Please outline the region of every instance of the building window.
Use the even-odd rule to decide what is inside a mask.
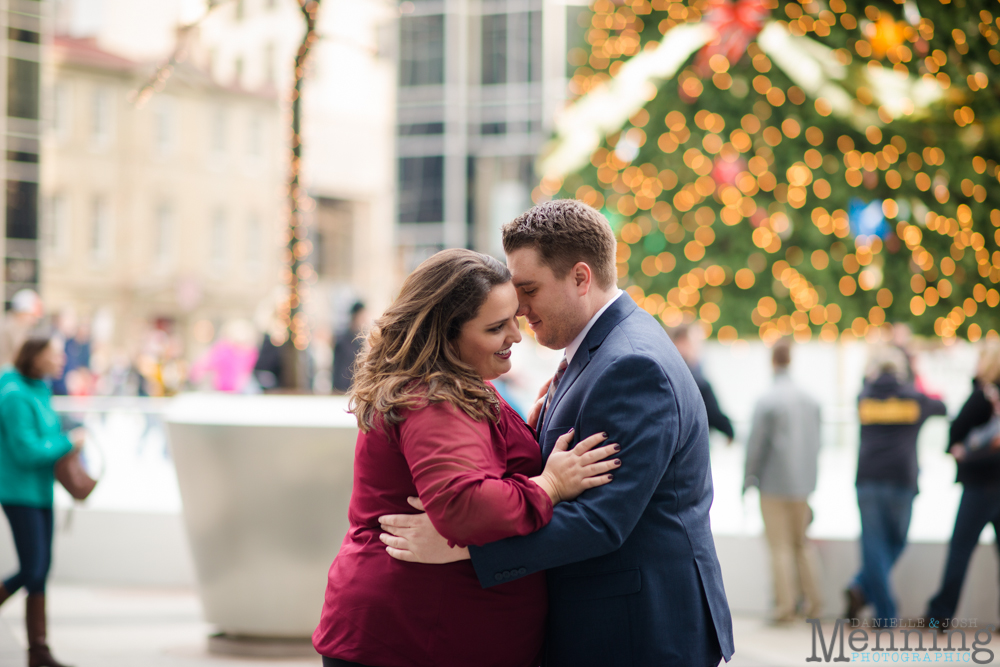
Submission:
[[[94,145],[100,147],[106,146],[111,140],[112,115],[111,95],[110,91],[104,88],[97,88],[92,92],[91,115],[91,138]]]
[[[247,221],[246,234],[245,240],[246,246],[246,265],[249,273],[253,273],[259,270],[262,262],[262,226],[260,218],[257,214],[250,214]]]
[[[68,139],[71,133],[71,97],[70,86],[64,82],[59,82],[53,88],[53,105],[52,128],[56,138],[62,141]]]
[[[40,44],[40,35],[38,32],[30,30],[12,27],[8,27],[8,39],[12,41],[16,41],[34,44]]]
[[[92,219],[90,245],[91,258],[95,262],[103,262],[110,258],[112,242],[112,224],[110,206],[106,197],[96,197],[92,204]]]
[[[255,158],[259,158],[263,157],[263,120],[259,114],[253,113],[250,118],[249,125],[247,150],[250,157]]]
[[[43,236],[46,249],[54,256],[64,256],[69,246],[70,223],[69,216],[69,204],[65,195],[58,194],[49,197],[44,210],[44,217]]]
[[[509,14],[509,20],[511,24],[510,35],[511,39],[510,52],[510,81],[520,83],[537,81],[541,80],[541,11]]]
[[[224,109],[220,107],[216,107],[212,112],[211,125],[211,147],[212,151],[216,156],[220,156],[224,154],[226,149],[226,114]]]
[[[482,135],[502,135],[507,133],[507,126],[506,122],[491,122],[481,124],[480,131]]]
[[[541,11],[533,11],[529,13],[529,34],[528,45],[530,48],[529,81],[534,82],[541,81],[543,76],[542,15]]]
[[[39,160],[39,154],[35,152],[27,151],[8,150],[6,153],[6,160],[9,162],[17,162],[38,164]]]
[[[25,239],[38,239],[38,183],[8,180],[6,196],[6,238]]]
[[[440,156],[414,157],[400,158],[399,169],[399,222],[443,222],[444,157]]]
[[[8,290],[16,290],[21,288],[30,286],[37,289],[38,277],[38,262],[36,258],[17,256],[12,257],[8,256],[5,261],[6,269],[6,280]]]
[[[406,17],[400,18],[400,85],[405,86],[436,85],[444,83],[444,15],[439,15]]]
[[[7,106],[7,116],[35,120],[39,119],[40,73],[40,66],[38,62],[31,61],[8,57]]]
[[[168,264],[172,258],[174,227],[174,220],[173,211],[169,204],[163,203],[156,208],[155,215],[154,238],[154,256],[157,264],[164,266]]]
[[[275,48],[274,44],[267,44],[264,49],[264,79],[266,84],[273,86],[276,82],[275,52]]]
[[[346,283],[351,281],[354,269],[354,229],[357,223],[355,205],[345,200],[326,198],[316,198],[317,205],[310,232],[313,247],[309,260],[321,278]]]
[[[437,135],[444,134],[444,122],[434,122],[432,123],[424,123],[402,124],[398,125],[398,132],[399,136],[414,136]]]
[[[482,84],[501,84],[507,82],[507,14],[494,14],[482,16]]]
[[[220,272],[225,269],[227,250],[227,240],[226,217],[225,212],[221,210],[217,210],[213,216],[210,231],[210,263],[213,270]]]
[[[174,125],[174,112],[172,100],[166,97],[160,97],[157,101],[156,107],[154,113],[155,133],[155,141],[158,154],[165,155],[171,152],[173,146],[175,130]]]

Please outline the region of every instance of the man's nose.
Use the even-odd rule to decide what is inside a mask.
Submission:
[[[530,309],[530,308],[526,301],[527,300],[519,299],[519,307],[516,313],[516,317],[526,317]]]

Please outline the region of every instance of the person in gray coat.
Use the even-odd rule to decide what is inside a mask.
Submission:
[[[783,340],[776,343],[772,352],[774,384],[756,403],[746,454],[744,492],[751,487],[758,487],[766,538],[770,549],[775,599],[774,622],[785,623],[794,620],[800,590],[805,600],[805,617],[819,617],[823,606],[819,583],[818,558],[805,534],[813,515],[806,499],[816,487],[818,454],[820,446],[820,409],[818,403],[795,384],[788,373],[791,357],[790,343]]]

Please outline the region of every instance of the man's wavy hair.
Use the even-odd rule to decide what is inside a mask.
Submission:
[[[432,402],[449,402],[475,420],[499,419],[498,401],[494,392],[471,366],[461,361],[454,346],[463,325],[475,317],[492,289],[511,280],[510,271],[495,258],[466,249],[451,249],[439,252],[423,262],[405,281],[398,298],[375,323],[367,338],[366,350],[359,355],[350,396],[350,411],[356,415],[360,429],[366,433],[382,424],[392,425],[401,422],[403,411]]]
[[[576,263],[583,262],[589,265],[593,273],[596,284],[606,290],[614,287],[617,279],[616,256],[616,238],[606,218],[597,210],[580,201],[569,199],[561,199],[540,203],[502,226],[502,244],[507,254],[524,247],[532,247],[538,251],[542,260],[552,271],[557,278],[564,278]]]

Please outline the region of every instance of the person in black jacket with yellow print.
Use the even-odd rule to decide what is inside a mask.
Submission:
[[[927,417],[947,414],[944,403],[917,390],[909,380],[907,358],[898,347],[880,346],[871,351],[867,379],[859,396],[858,411],[860,426],[860,440],[856,487],[862,527],[861,541],[862,567],[847,590],[848,606],[846,617],[855,619],[867,602],[874,606],[876,617],[887,621],[896,618],[896,608],[889,582],[891,570],[905,547],[914,499],[917,493],[918,466],[916,444],[920,429]]]

